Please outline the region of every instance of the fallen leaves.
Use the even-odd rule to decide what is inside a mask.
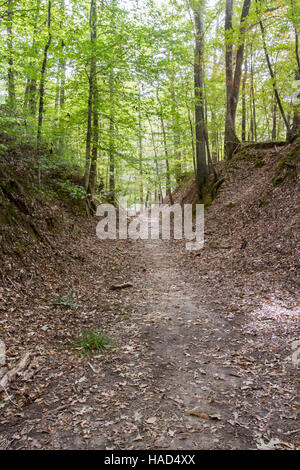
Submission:
[[[157,418],[155,417],[151,417],[147,419],[146,418],[146,423],[149,424],[154,424],[157,420]]]
[[[268,263],[253,244],[262,229],[250,233],[247,218],[243,219],[244,212],[233,220],[222,216],[223,200],[215,203],[207,217],[211,232],[219,246],[233,246],[230,254],[225,250],[203,250],[195,260],[189,258],[185,250],[181,252],[180,243],[159,242],[151,246],[144,243],[95,242],[94,232],[86,230],[83,237],[68,242],[65,233],[61,239],[62,259],[44,256],[18,278],[20,272],[16,269],[16,287],[20,286],[27,295],[16,296],[16,289],[6,285],[2,292],[0,329],[10,340],[8,355],[13,364],[30,348],[40,354],[45,366],[29,384],[30,388],[40,380],[45,387],[39,396],[14,383],[10,398],[3,396],[3,414],[8,446],[12,436],[22,436],[24,448],[66,446],[76,441],[76,446],[90,447],[90,436],[101,435],[101,446],[109,449],[150,448],[155,445],[201,448],[205,439],[215,448],[256,447],[256,429],[265,429],[262,440],[257,441],[258,446],[292,448],[293,444],[284,441],[299,439],[296,420],[281,417],[282,410],[296,409],[295,391],[288,371],[290,351],[284,351],[296,322],[295,300],[291,295],[290,308],[284,304],[291,292],[274,291],[265,306],[260,293],[270,284],[276,287],[283,270],[275,274],[272,251]],[[108,327],[108,331],[118,337],[118,348],[110,358],[102,354],[83,360],[68,350],[68,339],[79,329],[98,325]],[[63,310],[57,306],[47,307],[48,298],[66,295],[74,284],[78,285],[78,308],[74,311]],[[17,409],[9,399],[16,400],[18,405],[26,404],[25,395],[32,405],[19,419],[20,427],[13,425]],[[32,443],[28,428],[43,429],[49,425],[48,445],[39,435]],[[247,232],[248,246],[240,253],[239,230]],[[63,247],[72,245],[83,261],[65,255]],[[136,288],[118,292],[120,285],[124,289],[128,278]],[[207,412],[207,408],[220,410],[220,414]],[[137,270],[137,261],[146,266]],[[271,419],[267,414],[270,408],[273,412]],[[212,433],[219,433],[214,441]]]

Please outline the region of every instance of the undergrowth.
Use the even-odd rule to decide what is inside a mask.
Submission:
[[[113,339],[103,331],[96,329],[86,331],[82,331],[79,335],[73,342],[73,347],[78,350],[80,354],[85,355],[90,355],[97,351],[101,351],[105,349],[108,349],[113,347],[115,343]]]

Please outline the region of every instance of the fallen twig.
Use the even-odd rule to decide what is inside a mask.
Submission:
[[[28,365],[30,361],[30,353],[26,353],[17,364],[14,368],[8,371],[2,378],[0,382],[0,388],[6,389],[8,384],[12,381],[13,381],[15,377],[23,371]]]
[[[129,282],[121,284],[119,284],[112,285],[109,290],[117,290],[133,287],[133,284]]]

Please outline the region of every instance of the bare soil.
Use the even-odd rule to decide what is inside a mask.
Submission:
[[[269,332],[258,325],[256,317],[240,313],[216,312],[210,306],[199,301],[198,291],[205,288],[204,284],[192,282],[188,273],[188,264],[192,262],[191,257],[178,242],[155,241],[124,243],[121,249],[116,242],[122,259],[131,259],[132,267],[126,269],[134,288],[117,292],[107,292],[107,302],[115,306],[106,320],[105,330],[116,339],[115,350],[91,357],[80,357],[67,345],[65,328],[71,333],[78,321],[90,327],[104,322],[99,307],[88,313],[84,311],[70,313],[69,324],[61,325],[62,331],[53,332],[51,326],[44,333],[50,336],[52,347],[40,341],[34,352],[41,364],[32,382],[25,384],[21,390],[15,384],[17,395],[10,391],[11,399],[6,398],[1,421],[1,448],[14,449],[252,449],[266,445],[273,447],[293,449],[299,445],[298,397],[295,367],[289,357],[291,351],[279,352],[270,342]],[[97,247],[101,242],[95,242],[94,255],[97,260]],[[33,350],[33,340],[27,344]],[[24,392],[28,397],[24,404]],[[24,327],[23,334],[29,333]]]

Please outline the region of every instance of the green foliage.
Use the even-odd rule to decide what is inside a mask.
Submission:
[[[76,299],[75,295],[76,291],[76,287],[73,287],[70,292],[67,296],[58,296],[55,302],[55,304],[65,308],[67,308],[71,309],[75,311],[76,310],[78,305]]]
[[[254,168],[262,168],[265,164],[265,163],[264,159],[262,155],[259,155],[257,158],[254,166],[256,167]]]
[[[291,149],[289,153],[280,159],[275,170],[275,173],[272,179],[271,184],[275,187],[281,186],[286,180],[288,178],[296,179],[298,175],[297,168],[298,163],[299,165],[300,159],[300,141],[299,139]]]
[[[0,143],[0,155],[2,155],[6,153],[7,153],[8,147],[5,145]]]
[[[86,331],[82,331],[79,335],[73,342],[73,347],[77,350],[83,355],[90,355],[98,351],[103,351],[103,350],[112,348],[116,342],[104,332],[97,329],[94,329]]]
[[[126,194],[131,202],[139,201],[141,196],[153,200],[160,192],[166,194],[166,153],[168,158],[171,187],[175,187],[182,174],[193,171],[193,155],[195,151],[194,86],[194,31],[189,3],[185,0],[120,2],[119,0],[95,1],[97,12],[97,37],[92,43],[90,27],[90,0],[52,1],[51,33],[52,37],[47,60],[41,145],[32,168],[56,180],[56,188],[63,196],[77,201],[86,197],[82,182],[74,180],[69,173],[79,173],[82,179],[86,164],[86,155],[89,85],[91,58],[95,59],[98,90],[97,107],[99,122],[99,131],[96,191],[104,202],[112,198],[110,186],[110,165],[113,161],[114,189],[115,199]],[[38,110],[40,101],[41,70],[47,38],[47,0],[26,0],[12,3],[12,15],[8,15],[10,2],[0,4],[1,29],[0,46],[1,80],[0,133],[16,142],[28,142],[33,146],[37,145]],[[250,15],[246,22],[245,58],[248,68],[244,66],[245,88],[240,94],[236,126],[237,134],[241,136],[242,108],[242,96],[246,104],[246,140],[269,140],[274,133],[277,139],[285,139],[285,129],[278,109],[275,105],[273,89],[262,46],[256,2],[252,2]],[[223,22],[224,2],[206,2],[205,19],[205,104],[208,135],[212,159],[216,162],[223,158],[224,120],[226,93],[224,50],[226,41],[232,45],[235,56],[240,40],[239,20],[243,1],[234,2],[233,29],[225,35]],[[287,0],[261,1],[261,15],[265,26],[268,49],[276,76],[276,82],[286,114],[292,114],[294,110],[289,98],[295,90],[294,78],[296,69],[295,36],[293,32],[299,16],[299,2]],[[14,91],[13,96],[9,96],[9,75],[13,77]],[[166,145],[163,141],[161,117],[166,129]],[[7,150],[5,142],[0,147],[0,155],[4,155]],[[67,171],[55,178],[55,172]],[[258,167],[264,164],[262,160],[255,163]],[[12,26],[10,35],[7,26]]]
[[[67,199],[80,200],[85,199],[86,197],[86,192],[84,188],[73,183],[69,180],[65,180],[67,181],[54,181],[54,183],[61,192]]]

